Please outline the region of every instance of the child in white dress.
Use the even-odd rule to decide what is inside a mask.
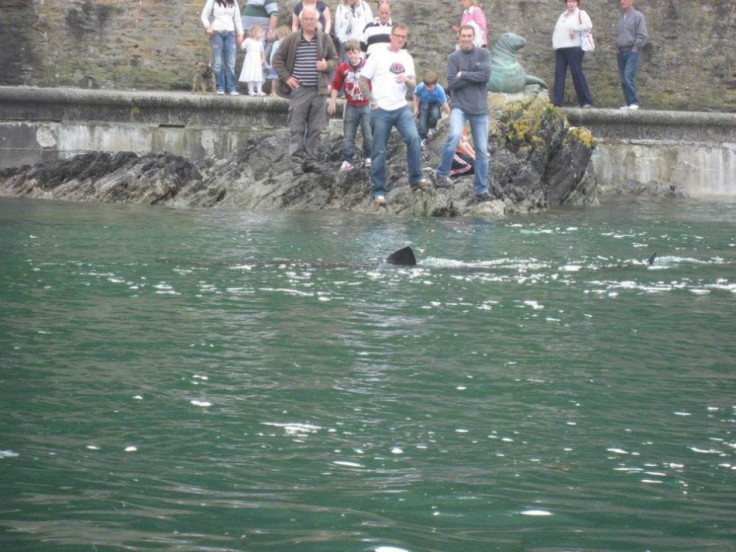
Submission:
[[[265,56],[263,40],[263,29],[261,25],[254,24],[249,31],[249,36],[243,42],[241,48],[246,52],[241,73],[239,77],[239,82],[246,82],[248,87],[248,94],[251,96],[265,96],[262,87],[264,81],[263,66],[265,62]]]

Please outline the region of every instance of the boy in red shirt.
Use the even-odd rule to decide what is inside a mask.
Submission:
[[[336,101],[339,91],[343,90],[346,101],[344,116],[343,139],[343,161],[339,170],[343,172],[354,169],[353,158],[355,154],[355,139],[359,125],[363,136],[363,155],[365,167],[370,167],[371,159],[372,137],[370,123],[370,82],[360,74],[360,70],[366,61],[362,57],[359,41],[355,40],[348,40],[345,44],[345,51],[348,61],[342,63],[337,67],[331,86],[331,95],[327,110],[328,114],[332,116],[336,111]]]

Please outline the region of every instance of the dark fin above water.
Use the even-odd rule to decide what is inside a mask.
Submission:
[[[386,263],[398,266],[416,266],[416,259],[413,251],[411,247],[407,246],[394,252],[386,259]]]
[[[657,252],[655,252],[648,258],[647,263],[648,265],[652,266],[657,255]]]

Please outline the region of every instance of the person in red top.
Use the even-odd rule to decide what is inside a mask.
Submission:
[[[475,151],[469,140],[467,128],[463,126],[462,134],[453,158],[449,174],[450,177],[456,177],[474,174],[475,156]]]
[[[370,167],[371,161],[372,137],[370,122],[370,81],[361,76],[360,71],[366,61],[362,57],[359,41],[350,39],[345,44],[346,56],[349,62],[343,62],[337,67],[331,86],[331,96],[327,111],[330,116],[335,115],[337,95],[341,89],[344,93],[346,102],[343,120],[343,161],[339,170],[343,172],[354,169],[353,159],[355,154],[355,139],[359,125],[363,136],[363,155],[366,167]]]

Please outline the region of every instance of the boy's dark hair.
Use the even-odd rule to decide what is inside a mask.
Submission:
[[[429,71],[427,72],[426,72],[423,79],[423,83],[426,85],[432,85],[437,83],[438,79],[438,78],[437,74],[433,71]]]
[[[344,45],[344,48],[346,52],[355,50],[360,51],[361,47],[359,41],[358,41],[354,39],[349,39],[351,40],[346,41]]]

